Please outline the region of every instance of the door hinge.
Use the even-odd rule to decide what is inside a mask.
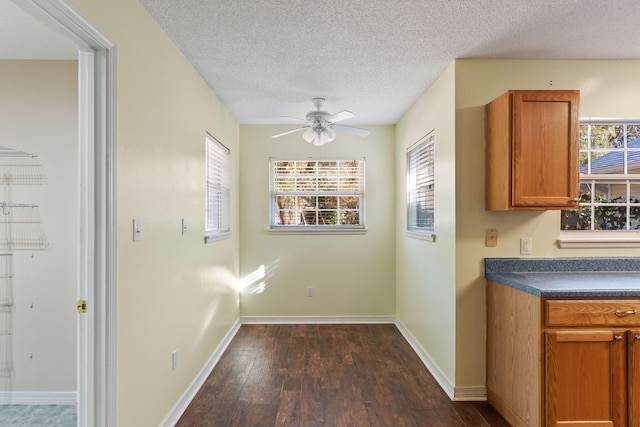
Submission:
[[[78,300],[77,306],[77,310],[79,314],[87,313],[87,301],[85,300]]]

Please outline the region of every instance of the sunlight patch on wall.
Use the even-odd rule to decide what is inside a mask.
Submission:
[[[279,261],[279,259],[267,264],[262,264],[252,272],[240,279],[238,291],[253,294],[259,294],[264,292],[267,288],[269,280],[273,277]]]

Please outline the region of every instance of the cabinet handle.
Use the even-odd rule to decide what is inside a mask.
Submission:
[[[616,335],[612,338],[615,338],[613,339],[617,341],[621,341],[623,340],[622,336],[618,335]]]
[[[635,315],[639,312],[638,311],[637,309],[632,309],[634,310],[629,310],[625,311],[615,310],[614,315],[621,317],[619,316]]]
[[[577,197],[575,198],[574,198],[570,201],[575,202],[579,202],[580,200],[581,199]]]
[[[635,335],[635,340],[640,341],[640,335]]]

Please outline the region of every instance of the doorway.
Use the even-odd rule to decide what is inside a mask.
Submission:
[[[65,0],[33,0],[29,2],[14,2],[23,12],[65,39],[77,51],[78,87],[78,115],[77,174],[78,180],[77,203],[77,299],[87,301],[87,314],[75,314],[75,305],[69,307],[77,318],[77,396],[78,404],[77,425],[82,426],[115,426],[115,252],[115,50],[115,46],[71,4]]]
[[[0,206],[0,269],[2,301],[0,325],[3,351],[0,359],[3,397],[0,401],[4,406],[0,416],[0,423],[12,424],[17,411],[20,415],[20,424],[29,424],[29,412],[37,420],[43,412],[41,405],[63,405],[65,410],[57,417],[51,416],[51,424],[71,425],[70,413],[77,401],[77,348],[80,344],[77,334],[77,316],[73,310],[78,288],[78,246],[80,230],[78,218],[78,107],[77,60],[10,60],[0,60],[0,146]],[[30,412],[26,407],[8,409],[7,405],[34,406]]]

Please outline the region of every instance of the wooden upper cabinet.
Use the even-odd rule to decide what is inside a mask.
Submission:
[[[485,142],[485,201],[487,210],[544,210],[577,208],[579,192],[579,90],[519,90],[507,92],[486,105]]]

